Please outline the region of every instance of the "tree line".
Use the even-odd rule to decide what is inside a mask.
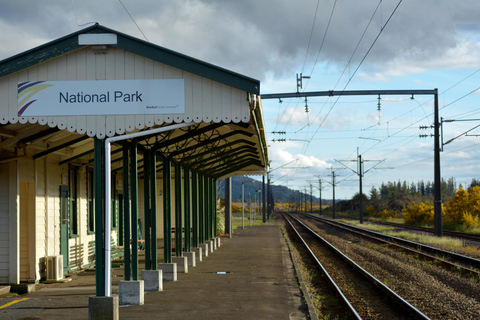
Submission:
[[[368,195],[363,194],[363,206],[372,205],[376,210],[381,211],[385,209],[390,210],[395,210],[399,212],[403,209],[415,202],[428,202],[433,203],[434,195],[434,182],[421,180],[416,182],[410,182],[398,180],[397,182],[382,182],[379,188],[373,187],[371,188]],[[441,180],[441,195],[443,203],[447,203],[453,197],[460,188],[465,188],[461,184],[457,185],[456,179],[453,177]],[[360,201],[360,196],[358,192],[351,200],[340,201],[336,207],[341,211],[355,211],[359,209]],[[475,186],[480,186],[480,179],[473,178],[471,184],[465,189],[469,190]]]
[[[405,179],[402,183],[400,180],[397,182],[390,182],[384,183],[383,181],[379,188],[372,187],[370,191],[370,200],[376,200],[393,198],[403,194],[421,196],[434,196],[434,183],[430,181],[421,181],[408,183]],[[441,187],[442,199],[448,199],[454,196],[457,190],[457,184],[455,178],[451,177],[446,180],[442,178]],[[480,181],[473,179],[472,183],[479,183]],[[470,186],[477,185],[474,184]]]

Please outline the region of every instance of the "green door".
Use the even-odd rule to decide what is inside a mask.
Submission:
[[[68,239],[69,217],[69,186],[60,186],[60,220],[61,218],[60,225],[60,253],[63,257],[63,269],[64,273],[68,273],[69,261]]]

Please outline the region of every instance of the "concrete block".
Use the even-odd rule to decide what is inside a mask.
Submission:
[[[213,250],[216,250],[217,248],[217,243],[216,238],[213,238],[209,240],[211,241],[213,246]]]
[[[163,291],[163,281],[162,270],[142,270],[141,275],[141,277],[144,282],[144,289],[146,292],[149,291]]]
[[[162,272],[163,281],[177,281],[177,264],[175,263],[159,263],[158,268],[163,271]]]
[[[35,292],[35,284],[13,284],[12,286],[11,284],[10,292],[19,294],[23,294]]]
[[[201,262],[202,260],[202,248],[198,247],[199,248],[193,248],[193,253],[194,251],[195,255],[196,262]]]
[[[207,243],[209,246],[209,253],[213,253],[214,249],[213,241],[212,240],[208,240]]]
[[[0,286],[0,296],[6,294],[10,293],[11,287],[10,285],[6,285],[4,286]]]
[[[217,247],[218,249],[221,245],[221,238],[219,237],[216,238],[217,242]]]
[[[119,320],[119,295],[114,295],[110,297],[100,296],[89,296],[89,320]]]
[[[177,273],[188,273],[188,263],[186,255],[181,257],[172,257],[172,262],[177,264]]]
[[[203,243],[205,244],[200,244],[200,246],[202,249],[202,251],[203,257],[207,257],[209,252],[210,247],[208,243]]]
[[[144,305],[144,280],[133,280],[129,281],[119,281],[119,305]]]
[[[187,263],[188,267],[195,267],[196,265],[196,261],[195,256],[196,256],[195,252],[191,251],[193,252],[184,252],[183,254],[187,259]]]

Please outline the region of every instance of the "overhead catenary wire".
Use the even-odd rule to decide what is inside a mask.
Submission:
[[[323,36],[321,44],[317,53],[316,59],[315,60],[311,71],[310,74],[313,74],[315,68],[318,61],[318,59],[323,48],[328,31],[334,14],[337,2],[337,0],[335,0],[334,4],[332,8],[328,22]],[[304,91],[305,90],[308,84],[309,80],[307,80],[307,85],[306,83]]]
[[[354,72],[349,78],[343,89],[343,91],[345,91],[351,81],[369,54],[385,28],[397,10],[403,0],[400,0],[395,8],[392,12],[387,20],[380,30],[376,37],[363,57],[361,61],[357,67]],[[340,99],[341,95],[339,95],[333,105],[332,105],[320,124],[317,128],[311,139],[313,139],[316,134],[325,121],[328,117],[331,112],[338,101]],[[375,11],[375,13],[378,9],[378,5]],[[373,15],[372,18],[373,20]]]
[[[336,84],[335,85],[333,90],[335,90],[343,76],[345,72],[350,65],[352,60],[364,37],[371,23],[379,8],[381,3],[382,3],[382,0],[380,0],[371,17],[370,20],[366,26],[354,50],[340,76]]]
[[[424,105],[428,103],[430,101],[424,102],[426,103],[421,103],[416,100],[415,101],[418,105],[417,107],[411,110],[404,114],[404,115],[410,113],[414,110],[420,107],[425,115],[425,117],[423,117],[419,120],[413,122],[401,129],[389,135],[394,136],[398,136],[399,133],[413,126],[414,124],[426,119],[429,120],[429,117],[433,114],[427,114],[426,110],[424,109]],[[441,109],[448,107],[453,104],[468,96],[478,90],[480,87],[455,100],[446,105]],[[390,130],[397,130],[397,128],[390,128]],[[466,114],[462,114],[463,117]],[[454,85],[454,86],[459,84],[458,83]],[[476,111],[470,111],[473,112],[478,112]],[[316,135],[314,133],[314,135],[312,137]],[[447,89],[445,92],[448,91]],[[338,98],[337,101],[338,103]]]
[[[309,39],[307,48],[305,56],[304,63],[302,68],[302,72],[303,74],[304,70],[307,60],[312,38],[316,21],[320,0],[318,0],[317,3],[313,21]]]
[[[441,108],[438,110],[442,110],[446,108],[463,99],[479,90],[480,90],[480,87],[477,87],[477,88],[467,93],[451,102],[446,105],[445,105]]]
[[[148,38],[146,36],[139,26],[138,25],[137,23],[130,13],[121,0],[119,0],[120,3],[131,19],[134,23],[138,29],[142,34],[146,40],[148,42],[149,42]]]
[[[313,72],[317,63],[325,41],[331,21],[334,13],[337,1],[338,0],[335,0],[334,4],[332,8],[328,22],[323,36],[321,44],[311,71],[311,75]],[[286,127],[290,122],[298,106],[298,101],[289,119],[285,125],[284,130]],[[308,53],[310,45],[310,40],[307,48],[307,49],[305,61],[302,70],[304,69],[308,55]],[[316,13],[315,16],[314,20],[310,37],[311,40],[311,38],[313,34],[313,30],[316,18]],[[306,85],[305,83],[304,90],[305,90],[308,84],[309,80],[308,78]],[[317,11],[318,9],[318,5],[320,1],[318,1],[317,4]]]

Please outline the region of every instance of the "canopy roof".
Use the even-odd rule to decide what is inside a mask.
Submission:
[[[268,163],[268,156],[261,103],[259,96],[260,83],[256,80],[143,41],[99,25],[95,25],[4,60],[0,62],[0,145],[3,151],[0,161],[8,161],[23,154],[37,159],[49,154],[56,154],[59,158],[59,164],[72,163],[80,165],[93,165],[93,136],[101,139],[130,132],[142,131],[167,125],[173,122],[194,122],[192,126],[158,135],[154,135],[138,141],[140,148],[154,148],[160,154],[215,178],[236,175],[264,174]],[[17,84],[22,81],[130,80],[133,79],[185,79],[185,114],[133,115],[107,115],[18,117]],[[103,34],[116,35],[116,42],[105,45],[79,45],[79,36],[87,34]],[[112,159],[114,169],[119,169],[121,153]]]

